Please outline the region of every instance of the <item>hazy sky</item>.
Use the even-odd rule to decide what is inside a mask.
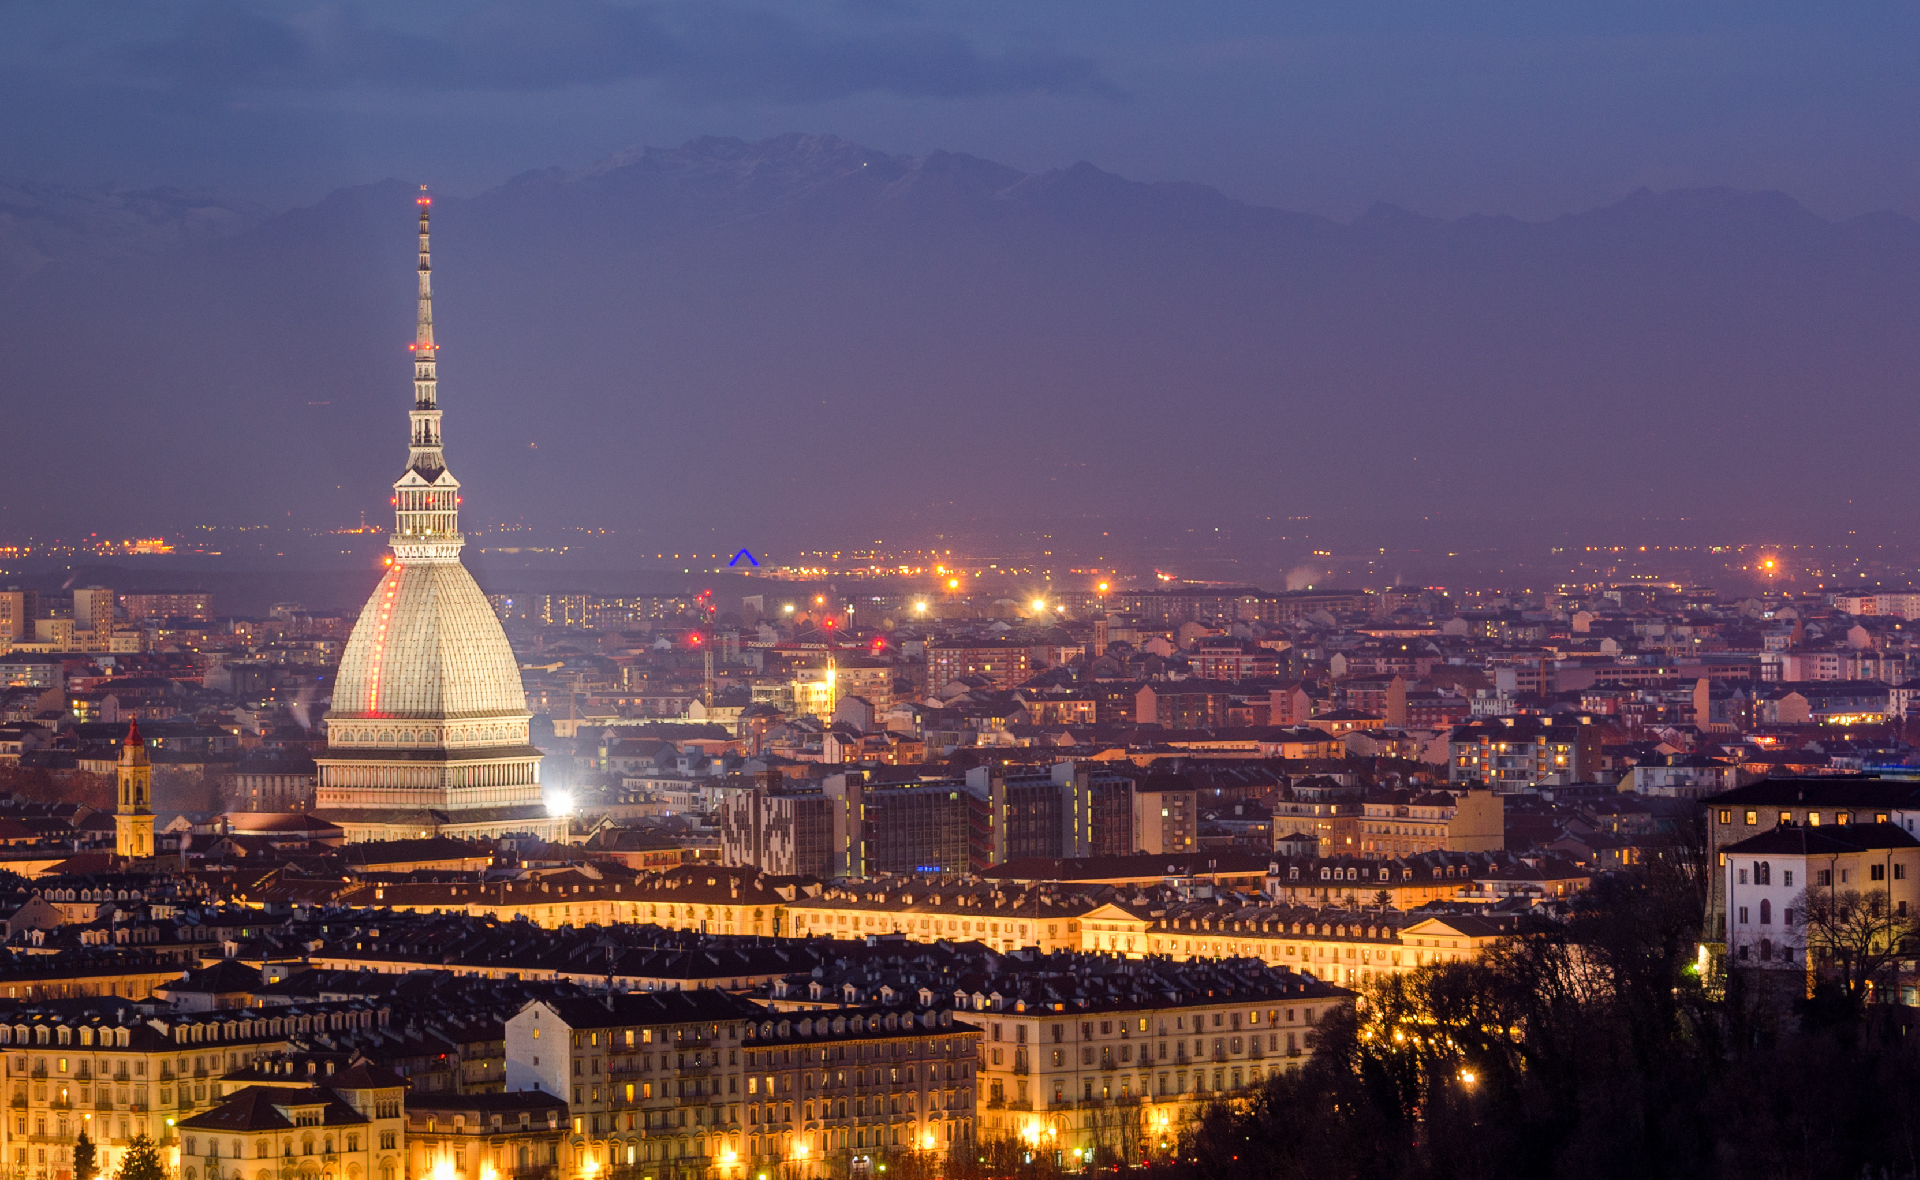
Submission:
[[[337,186],[396,176],[470,194],[529,168],[581,165],[615,150],[715,133],[752,139],[791,130],[831,132],[889,151],[963,150],[1031,170],[1088,160],[1129,177],[1205,181],[1245,200],[1346,217],[1382,200],[1441,216],[1493,211],[1538,218],[1606,203],[1633,189],[1718,185],[1787,191],[1828,217],[1886,208],[1919,214],[1920,5],[1651,0],[1494,2],[1148,3],[1123,0],[826,0],[767,5],[725,0],[410,0],[406,3],[126,0],[51,3],[0,5],[0,173],[26,179],[202,187],[279,206],[310,202]]]

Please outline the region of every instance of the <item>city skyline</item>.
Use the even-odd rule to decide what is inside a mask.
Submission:
[[[107,1],[0,10],[0,378],[9,411],[0,513],[0,1180],[1487,1180],[1920,1180],[1920,553],[1902,444],[1920,424],[1920,171],[1912,167],[1920,18],[1899,5],[1557,5],[942,4],[934,0]]]

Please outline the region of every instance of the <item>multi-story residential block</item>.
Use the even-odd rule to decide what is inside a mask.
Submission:
[[[923,992],[911,1006],[854,1008],[819,1014],[767,1015],[749,1029],[743,1048],[747,1068],[745,1141],[728,1140],[741,1169],[777,1169],[796,1176],[884,1173],[886,1157],[914,1153],[945,1155],[974,1141],[981,1034],[967,1011],[955,1012],[948,997]]]
[[[893,687],[895,668],[891,662],[857,656],[840,658],[835,661],[833,695],[837,701],[856,695],[866,701],[876,715],[884,714],[893,704]]]
[[[571,1122],[560,1149],[560,1172],[576,1176],[618,1166],[645,1175],[688,1177],[773,1171],[788,1176],[845,1175],[891,1153],[944,1149],[972,1138],[977,1030],[942,1012],[875,1009],[804,1015],[776,1014],[724,991],[534,1001],[507,1023],[508,1086],[566,1095]]]
[[[851,847],[836,876],[865,876],[881,873],[966,873],[981,865],[988,854],[983,838],[987,820],[988,801],[961,780],[944,779],[935,781],[848,785],[848,809],[854,820],[846,825],[861,847]]]
[[[1134,720],[1136,724],[1156,724],[1165,729],[1218,728],[1226,725],[1235,690],[1228,682],[1216,680],[1185,680],[1177,681],[1151,682],[1141,686],[1136,694]]]
[[[979,942],[1002,953],[1035,946],[1047,951],[1081,947],[1081,922],[1095,904],[1083,897],[1040,888],[986,887],[936,879],[894,885],[844,886],[788,905],[786,912],[790,930],[796,936],[848,938],[901,935],[915,942]]]
[[[1077,857],[1093,853],[1093,775],[1086,763],[1059,762],[1047,770],[1020,772],[998,765],[977,767],[967,772],[966,785],[988,805],[984,833],[985,859],[975,870],[1012,860],[1033,857]]]
[[[1804,907],[1810,897],[1883,894],[1889,920],[1896,921],[1920,911],[1920,840],[1892,822],[1864,822],[1816,826],[1793,820],[1727,845],[1719,853],[1717,868],[1726,902],[1725,952],[1731,963],[1809,971],[1828,965],[1817,942],[1811,948]]]
[[[293,1038],[334,1029],[375,1027],[385,1019],[370,1003],[348,1002],[275,1009],[238,1009],[142,1018],[129,1000],[107,1000],[79,1011],[65,1004],[17,1009],[0,1018],[0,1054],[5,1056],[5,1082],[10,1107],[0,1137],[0,1154],[21,1175],[52,1177],[71,1166],[72,1145],[83,1126],[100,1150],[104,1170],[111,1171],[134,1136],[145,1135],[165,1147],[178,1142],[174,1127],[223,1100],[221,1077],[286,1049]]]
[[[0,589],[0,640],[13,642],[32,641],[35,637],[35,623],[39,615],[39,595],[37,591],[16,588]]]
[[[1232,618],[1242,621],[1270,624],[1294,623],[1321,611],[1334,616],[1361,613],[1372,615],[1381,609],[1381,596],[1368,591],[1331,589],[1276,592],[1243,592],[1237,596]]]
[[[1244,640],[1225,638],[1200,639],[1186,655],[1192,675],[1202,679],[1234,682],[1276,676],[1279,669],[1279,657],[1275,652]]]
[[[1492,718],[1457,727],[1449,737],[1450,781],[1457,783],[1482,783],[1499,793],[1509,793],[1533,787],[1592,781],[1600,757],[1601,731],[1582,718],[1568,719],[1521,716]]]
[[[1158,854],[1195,852],[1199,825],[1198,789],[1184,779],[1159,777],[1147,779],[1133,787],[1131,820],[1134,847],[1124,851]]]
[[[402,1104],[406,1081],[389,1072],[363,1064],[341,1072],[316,1076],[290,1071],[271,1084],[249,1084],[223,1096],[212,1108],[177,1122],[180,1180],[240,1180],[248,1175],[361,1177],[367,1180],[402,1180],[406,1173],[405,1119]]]
[[[114,632],[116,597],[114,591],[96,586],[75,589],[73,593],[73,622],[75,631],[88,633],[95,637],[95,641],[104,650],[104,642]]]
[[[1032,672],[1030,645],[1018,640],[976,640],[930,641],[926,648],[928,694],[939,695],[949,683],[963,677],[976,676],[985,679],[991,687],[1003,691],[1010,691],[1028,679]]]
[[[1089,913],[1083,923],[1087,948],[1130,957],[1163,956],[1176,961],[1247,958],[1333,982],[1360,985],[1381,975],[1406,973],[1435,962],[1470,960],[1517,930],[1513,919],[1454,913],[1421,914],[1385,909],[1365,910],[1288,906],[1241,906],[1198,901],[1157,913],[1113,902]]]
[[[1636,794],[1664,798],[1699,799],[1731,789],[1737,784],[1738,770],[1732,763],[1700,754],[1675,754],[1666,757],[1638,763],[1630,769],[1623,783],[1624,788]]]
[[[539,1091],[566,1099],[571,1123],[563,1139],[559,1167],[564,1175],[578,1175],[610,1166],[633,1146],[635,1162],[674,1176],[689,1168],[701,1173],[722,1162],[731,1136],[736,1161],[741,1145],[744,1070],[740,1048],[746,1029],[764,1011],[752,1002],[723,991],[607,995],[602,997],[531,1002],[505,1025],[508,1091]]]
[[[1723,941],[1728,937],[1726,879],[1723,872],[1732,846],[1777,827],[1823,829],[1860,824],[1891,824],[1912,835],[1920,818],[1920,783],[1869,777],[1783,777],[1763,779],[1706,798],[1708,851],[1716,871],[1711,877],[1705,936]]]
[[[202,592],[176,592],[172,593],[132,593],[121,596],[121,602],[130,618],[137,620],[181,618],[201,620],[210,620],[213,616],[213,600],[211,594]]]
[[[1399,789],[1371,793],[1362,800],[1358,812],[1334,818],[1320,847],[1320,856],[1348,855],[1369,859],[1393,859],[1431,851],[1480,852],[1504,849],[1504,800],[1488,789],[1425,792]]]
[[[406,1176],[444,1180],[558,1180],[562,1144],[572,1127],[567,1103],[561,1096],[541,1091],[510,1091],[487,1093],[408,1093],[406,1100]]]
[[[624,882],[570,874],[564,880],[547,877],[484,883],[364,883],[341,890],[337,900],[345,905],[419,913],[448,913],[495,917],[503,921],[524,920],[548,929],[585,924],[643,923],[710,934],[779,935],[780,908],[797,887],[772,880],[753,868],[690,865]]]
[[[837,814],[844,810],[819,787],[774,788],[762,783],[748,791],[732,792],[722,799],[718,812],[722,864],[730,866],[754,866],[777,876],[811,876],[825,879],[835,875],[837,842],[835,836]]]
[[[972,985],[970,1021],[981,1026],[980,1133],[983,1140],[1011,1140],[1062,1165],[1136,1163],[1167,1156],[1203,1109],[1215,1101],[1244,1102],[1279,1071],[1298,1068],[1310,1048],[1310,1032],[1328,1010],[1351,999],[1351,993],[1304,975],[1245,960],[1201,964],[1137,963],[1057,956],[1027,965],[1010,964],[1002,975]]]

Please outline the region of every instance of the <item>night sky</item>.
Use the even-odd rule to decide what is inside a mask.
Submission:
[[[755,139],[791,131],[831,133],[891,152],[965,151],[1033,172],[1086,160],[1134,179],[1199,181],[1253,203],[1349,218],[1381,200],[1440,217],[1497,212],[1535,219],[1604,204],[1640,187],[1781,189],[1829,218],[1885,209],[1919,213],[1920,9],[1912,5],[1624,0],[1613,3],[1152,3],[1117,0],[633,4],[603,0],[173,3],[162,0],[0,6],[0,160],[13,178],[209,188],[280,207],[314,201],[338,186],[392,177],[430,177],[449,192],[473,193],[527,169],[580,165],[631,145],[669,146],[706,133]]]

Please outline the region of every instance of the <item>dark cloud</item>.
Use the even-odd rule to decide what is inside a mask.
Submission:
[[[355,7],[334,4],[290,14],[224,0],[213,0],[194,9],[173,29],[125,48],[123,65],[143,80],[198,90],[322,90],[361,85],[412,90],[483,91],[541,90],[629,80],[657,80],[682,97],[698,100],[820,102],[866,93],[945,98],[1033,92],[1119,96],[1090,58],[1048,51],[989,52],[957,33],[919,29],[855,30],[811,28],[772,12],[720,5],[647,6],[598,0],[498,0],[467,10],[445,30],[427,35],[375,23]]]

